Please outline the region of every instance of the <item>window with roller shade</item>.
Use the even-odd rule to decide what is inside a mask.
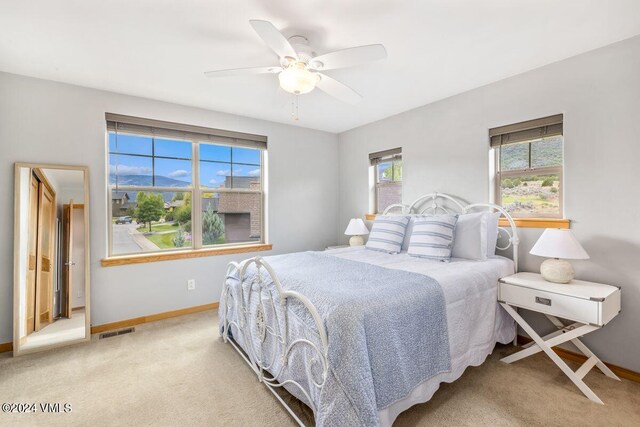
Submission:
[[[370,165],[374,168],[375,178],[375,204],[376,213],[383,213],[386,208],[394,204],[398,204],[402,202],[402,148],[393,149],[369,154]]]
[[[563,115],[556,115],[550,117],[494,128],[489,131],[491,147],[495,154],[495,202],[507,210],[515,218],[563,218],[563,144]]]
[[[264,243],[263,209],[264,205],[263,166],[268,140],[264,136],[241,133],[111,114],[107,114],[108,160],[108,188],[111,199],[109,204],[110,256],[139,253],[150,253],[175,250],[236,246],[246,244]]]

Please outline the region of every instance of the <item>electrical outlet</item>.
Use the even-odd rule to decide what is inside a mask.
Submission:
[[[195,290],[196,286],[195,281],[194,279],[191,279],[187,281],[187,289],[190,290]]]

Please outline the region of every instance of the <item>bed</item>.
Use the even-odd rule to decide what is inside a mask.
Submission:
[[[453,258],[449,263],[431,261],[410,256],[405,252],[391,254],[354,247],[324,251],[251,258],[228,266],[219,309],[219,324],[222,338],[236,349],[263,383],[268,387],[299,424],[304,424],[275,390],[282,387],[312,409],[316,425],[369,425],[390,426],[400,413],[414,405],[429,401],[441,383],[456,381],[467,367],[481,365],[497,343],[510,343],[515,337],[515,323],[497,303],[497,280],[517,271],[517,232],[512,219],[501,207],[489,204],[465,204],[453,196],[431,192],[409,205],[393,205],[386,210],[402,215],[465,213],[481,209],[499,210],[511,226],[500,229],[502,250],[512,249],[513,260],[496,254],[480,262]]]

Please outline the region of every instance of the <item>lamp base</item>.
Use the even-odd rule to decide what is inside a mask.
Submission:
[[[570,283],[573,279],[575,275],[575,272],[572,266],[568,261],[560,259],[547,259],[541,264],[540,271],[541,274],[544,279],[550,282],[565,284]]]
[[[364,239],[359,235],[355,235],[351,237],[349,241],[350,246],[360,246],[364,245]]]

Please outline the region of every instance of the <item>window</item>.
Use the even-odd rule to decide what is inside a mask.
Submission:
[[[370,154],[369,156],[371,165],[374,169],[375,181],[375,185],[374,204],[376,213],[382,213],[389,205],[402,203],[402,153],[401,148],[394,149]]]
[[[495,153],[495,200],[514,217],[527,218],[563,218],[563,134],[562,115],[544,118],[502,127],[490,130],[491,146]]]
[[[110,210],[110,241],[109,256],[263,243],[263,168],[266,137],[107,114]]]

